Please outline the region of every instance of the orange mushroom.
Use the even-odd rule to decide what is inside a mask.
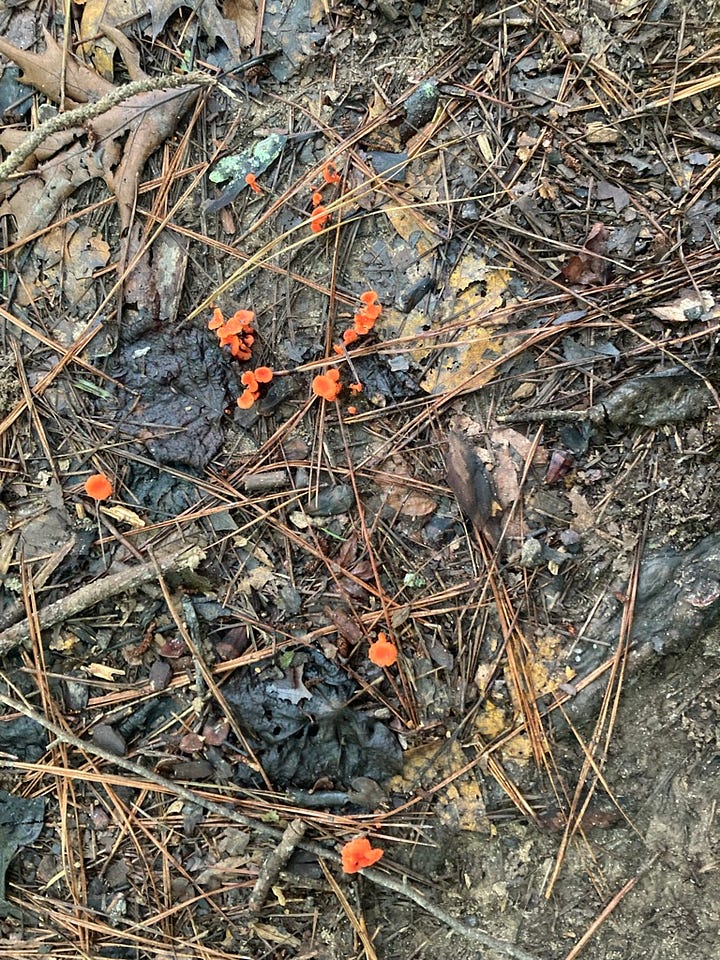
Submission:
[[[248,409],[252,407],[257,397],[250,389],[246,388],[238,399],[237,404],[240,409]]]
[[[113,493],[113,485],[109,478],[102,473],[92,475],[86,479],[84,486],[85,493],[94,500],[99,501],[103,501],[109,498]]]
[[[365,837],[358,837],[345,844],[341,850],[342,865],[344,872],[351,874],[357,872],[378,862],[385,853],[381,848],[372,848],[369,840]]]
[[[332,401],[336,400],[343,386],[339,383],[339,372],[335,368],[329,370],[324,374],[320,374],[314,377],[312,383],[312,390],[315,395],[319,396],[328,401]]]
[[[379,632],[377,640],[370,645],[368,656],[372,663],[381,667],[387,667],[391,666],[396,662],[398,654],[397,647],[387,637],[385,633]]]
[[[327,161],[323,168],[323,178],[326,184],[336,184],[340,182],[340,177],[337,170],[336,164],[332,161]]]
[[[320,233],[326,224],[329,217],[329,214],[323,205],[317,205],[314,210],[310,218],[310,227],[313,233]]]
[[[258,185],[256,177],[254,173],[250,172],[245,175],[245,181],[248,186],[254,193],[262,195],[263,191],[262,188]]]

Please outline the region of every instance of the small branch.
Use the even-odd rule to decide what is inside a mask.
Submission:
[[[452,916],[417,890],[410,886],[374,869],[363,870],[363,876],[380,886],[395,892],[412,901],[423,910],[433,916],[455,933],[469,941],[494,950],[514,960],[539,960],[536,956],[527,952],[522,948],[505,940],[500,940],[478,929],[469,927]]]
[[[196,568],[205,555],[200,546],[184,544],[158,554],[155,559],[93,582],[49,605],[39,612],[38,622],[41,630],[54,626],[111,597],[133,590],[156,577],[159,569],[161,573],[169,571]],[[0,654],[6,654],[30,636],[29,620],[25,619],[0,633]]]
[[[265,861],[249,899],[248,908],[253,914],[257,914],[262,907],[267,897],[272,884],[277,880],[279,873],[284,867],[306,831],[306,824],[301,819],[295,819],[287,826],[279,843],[276,848]]]
[[[62,131],[81,126],[88,121],[108,111],[122,102],[140,94],[156,90],[176,89],[196,85],[212,85],[216,83],[215,79],[200,71],[192,71],[185,74],[175,74],[140,79],[118,87],[96,101],[88,103],[69,111],[55,115],[43,123],[30,133],[23,143],[9,154],[5,161],[0,164],[0,182],[6,179],[50,136]]]

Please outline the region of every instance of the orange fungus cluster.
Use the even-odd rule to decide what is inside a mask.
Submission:
[[[398,653],[397,648],[394,643],[390,641],[385,633],[379,632],[377,640],[370,645],[368,656],[371,662],[378,666],[385,667],[391,666],[396,662]]]
[[[251,359],[251,352],[254,341],[254,327],[252,326],[255,316],[253,311],[245,310],[238,310],[232,317],[225,319],[220,309],[216,307],[208,324],[208,328],[216,333],[220,346],[229,348],[231,355],[237,359],[246,360]]]
[[[314,394],[321,397],[326,400],[331,401],[336,400],[342,388],[339,371],[334,368],[330,368],[326,373],[315,376],[312,382],[312,390]]]
[[[379,301],[377,292],[373,290],[366,290],[359,296],[363,305],[356,312],[352,326],[344,331],[342,336],[345,347],[349,346],[356,341],[359,337],[370,333],[376,321],[382,313],[383,308]],[[342,353],[342,347],[336,345],[335,352]]]
[[[241,409],[249,409],[260,396],[261,385],[270,383],[274,375],[272,368],[265,366],[261,366],[252,371],[247,371],[242,374],[241,378],[241,382],[245,388],[243,392],[237,401],[238,405]]]
[[[372,848],[369,840],[365,837],[352,839],[342,847],[341,854],[343,870],[347,873],[355,873],[374,864],[382,858],[384,851],[378,848]]]
[[[319,189],[312,188],[311,198],[313,210],[310,217],[310,228],[313,233],[320,233],[326,225],[330,215],[323,204],[323,200],[322,189],[329,184],[337,184],[341,181],[334,161],[327,161],[323,168],[323,183]]]

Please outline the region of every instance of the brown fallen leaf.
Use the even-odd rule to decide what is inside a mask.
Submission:
[[[110,258],[109,246],[100,235],[85,224],[70,223],[53,229],[39,238],[34,248],[34,256],[26,262],[22,271],[23,283],[18,289],[18,303],[23,306],[46,295],[52,302],[57,302],[57,291],[61,289],[65,300],[72,308],[81,303],[86,312],[93,312],[97,306],[97,290],[94,280],[94,271],[105,266]]]
[[[240,45],[244,47],[251,45],[254,41],[257,21],[257,13],[254,0],[224,0],[223,7],[223,12],[226,19],[234,21],[237,28]]]
[[[382,463],[382,474],[377,475],[377,482],[383,492],[385,505],[404,515],[412,517],[420,517],[427,516],[437,508],[437,500],[428,493],[418,488],[409,466],[401,456],[395,455]]]
[[[607,230],[603,223],[595,223],[591,229],[581,251],[569,258],[562,268],[563,277],[570,285],[582,285],[587,286],[605,283],[607,278]]]
[[[181,7],[189,7],[194,11],[208,39],[211,48],[215,46],[219,36],[233,56],[239,55],[241,47],[249,45],[254,38],[254,25],[252,35],[246,40],[246,30],[241,32],[233,14],[226,9],[223,17],[214,0],[154,0],[150,7],[153,40],[157,39],[170,16]]]
[[[96,177],[103,177],[116,198],[121,220],[122,232],[126,233],[130,225],[140,174],[149,156],[173,134],[180,118],[197,98],[198,88],[190,85],[171,89],[153,90],[133,96],[75,129],[76,140],[51,158],[38,164],[33,176],[23,181],[3,212],[13,214],[17,222],[18,237],[22,239],[43,228],[51,221],[62,203],[81,185]],[[60,103],[63,50],[47,32],[45,53],[39,54],[21,50],[0,37],[0,52],[16,63],[23,71],[20,81],[34,87],[56,103]],[[112,85],[72,56],[67,56],[65,77],[65,104],[73,107],[104,97],[114,89]],[[137,68],[137,53],[120,31],[105,27],[103,31],[110,35],[120,50],[130,73],[138,80],[146,76]],[[38,180],[42,202],[38,205],[26,196],[38,193]],[[84,143],[87,135],[92,145],[92,150]]]
[[[497,542],[498,532],[494,514],[496,507],[493,483],[485,467],[471,446],[459,434],[451,433],[448,437],[448,449],[445,462],[448,483],[462,510],[478,531],[485,534],[493,545]]]
[[[86,0],[82,7],[82,17],[80,23],[80,37],[83,42],[80,46],[84,58],[92,63],[100,76],[112,82],[114,69],[114,55],[117,47],[109,37],[103,36],[101,24],[109,25],[115,27],[124,22],[129,23],[146,12],[148,5],[141,0]]]
[[[336,628],[340,636],[352,644],[356,644],[363,640],[365,635],[359,624],[341,609],[336,609],[326,606],[324,609],[324,613]]]

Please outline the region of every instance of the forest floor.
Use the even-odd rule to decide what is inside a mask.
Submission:
[[[391,0],[225,0],[224,6],[106,0],[59,8],[35,1],[0,6],[1,425],[0,584],[0,957],[177,960],[485,957],[489,960],[714,960],[720,935],[718,776],[720,772],[719,290],[720,234],[720,12],[716,0],[476,3]],[[349,873],[346,844],[363,836],[382,857],[366,870]]]

